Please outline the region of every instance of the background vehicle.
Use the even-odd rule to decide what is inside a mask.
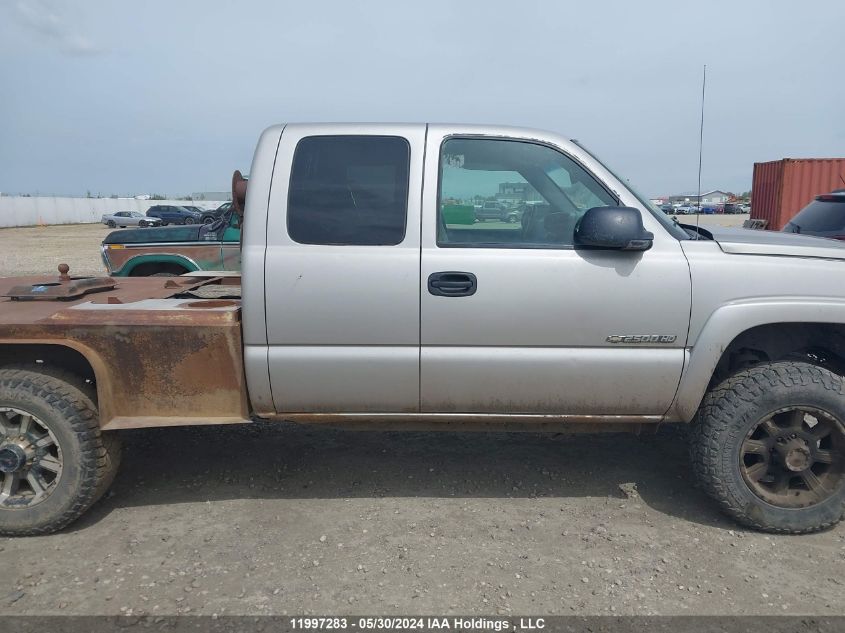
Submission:
[[[129,226],[137,226],[141,227],[152,226],[161,226],[161,220],[157,218],[148,218],[145,214],[135,211],[121,211],[111,214],[104,214],[101,219],[102,223],[110,227],[114,228],[118,226],[122,228]]]
[[[140,276],[173,276],[203,270],[240,271],[240,216],[233,212],[210,224],[197,224],[190,226],[176,226],[143,231],[137,230],[115,231],[106,236],[101,245],[101,254],[108,273],[115,277]]]
[[[746,212],[743,209],[741,204],[735,203],[724,203],[723,208],[723,213],[728,214],[741,214]]]
[[[0,533],[39,534],[62,528],[90,507],[107,489],[118,463],[117,429],[163,426],[249,423],[254,418],[361,428],[644,432],[667,422],[692,422],[689,451],[700,484],[732,518],[756,529],[799,534],[836,525],[845,510],[845,295],[845,243],[797,235],[678,225],[648,204],[583,147],[561,135],[504,127],[420,124],[291,124],[265,129],[254,154],[248,197],[239,174],[232,180],[236,214],[244,208],[243,277],[210,272],[168,279],[75,278],[62,266],[59,277],[0,279],[0,490]],[[450,223],[442,208],[496,193],[502,173],[524,180],[543,199],[518,224]]]
[[[841,240],[845,240],[845,191],[837,191],[832,193],[816,196],[814,200],[789,221],[783,229],[784,232],[793,233],[798,233]]]
[[[684,204],[679,206],[675,208],[675,213],[679,215],[687,215],[692,214],[696,211],[694,207],[688,204]]]
[[[181,206],[169,205],[156,205],[147,209],[146,216],[150,218],[157,218],[161,220],[163,227],[172,224],[195,224],[199,222],[201,218],[201,214],[187,209]]]
[[[485,201],[480,207],[476,207],[475,212],[476,220],[481,221],[491,219],[504,222],[514,223],[519,220],[520,215],[515,209],[511,209],[502,203],[493,201]]]
[[[204,224],[210,224],[232,209],[232,202],[227,202],[220,205],[215,210],[203,210],[201,216],[201,222]]]

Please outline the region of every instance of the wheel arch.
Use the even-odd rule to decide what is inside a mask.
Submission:
[[[800,358],[806,362],[822,366],[836,373],[845,375],[845,302],[828,298],[806,298],[786,301],[782,297],[729,303],[716,310],[708,319],[697,338],[687,351],[687,358],[675,400],[668,416],[686,421],[692,420],[706,392],[714,381],[719,381],[738,370],[760,362],[768,362],[790,358]]]
[[[111,386],[110,377],[105,364],[98,354],[92,349],[75,341],[67,340],[55,343],[42,341],[14,340],[0,340],[0,368],[25,365],[52,367],[64,370],[93,385],[101,421],[110,419],[111,403]]]
[[[152,270],[156,267],[169,268],[178,266],[184,269],[184,272],[192,272],[201,270],[201,267],[189,257],[179,254],[149,254],[132,257],[113,275],[120,276],[145,276],[154,273],[148,272],[141,273],[145,268]]]

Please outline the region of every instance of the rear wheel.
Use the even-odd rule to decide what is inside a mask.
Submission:
[[[116,436],[100,433],[97,411],[88,387],[80,381],[57,370],[43,372],[38,369],[15,368],[0,370],[0,535],[33,535],[50,533],[60,529],[79,517],[104,493],[114,477],[119,461],[119,445]]]
[[[845,511],[845,384],[842,377],[810,364],[795,362],[778,362],[749,368],[732,376],[706,395],[691,435],[691,452],[695,473],[705,489],[727,513],[743,524],[766,531],[786,533],[806,533],[830,527],[841,520]]]

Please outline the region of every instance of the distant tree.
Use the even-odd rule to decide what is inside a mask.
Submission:
[[[89,189],[86,193],[86,198],[93,198],[93,197],[90,190]]]
[[[159,194],[154,194],[149,198],[152,200],[165,200],[167,199],[165,195]]]

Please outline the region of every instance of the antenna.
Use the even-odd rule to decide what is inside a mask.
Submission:
[[[701,211],[701,178],[702,166],[703,144],[704,114],[706,79],[706,63],[703,68],[703,75],[701,101],[700,137],[699,150],[698,182],[697,201],[696,228],[696,239],[700,238],[699,231],[698,233]]]

